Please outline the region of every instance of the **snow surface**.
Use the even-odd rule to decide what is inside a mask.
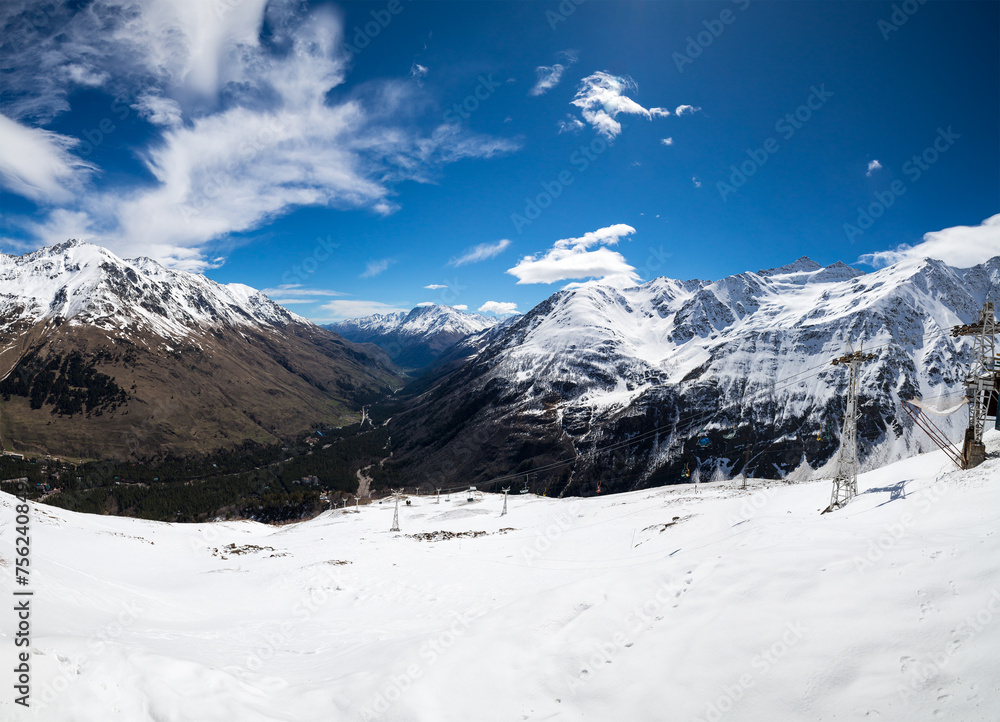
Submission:
[[[400,509],[401,534],[388,532],[394,509],[386,503],[277,528],[249,522],[183,525],[83,515],[32,503],[32,713],[14,710],[9,683],[0,699],[0,719],[37,719],[52,722],[395,720],[915,720],[996,721],[1000,711],[1000,436],[989,432],[990,459],[975,471],[956,471],[938,451],[861,475],[861,493],[842,511],[820,516],[829,499],[830,481],[788,484],[754,479],[744,492],[737,481],[669,487],[606,497],[564,500],[513,494],[502,518],[500,495],[485,495],[483,500],[416,498]],[[14,499],[1,495],[0,578],[13,584]],[[0,646],[8,680],[16,649],[6,630]],[[476,531],[486,535],[424,540],[407,535]]]
[[[198,274],[168,269],[148,258],[122,259],[104,248],[75,239],[19,256],[0,254],[0,328],[20,321],[31,323],[57,318],[67,319],[70,325],[90,325],[118,333],[140,329],[171,339],[183,339],[199,328],[229,326],[279,327],[292,322],[312,324],[276,304],[259,291],[243,284],[219,284]]]
[[[429,338],[441,334],[453,334],[463,336],[484,331],[498,324],[502,319],[462,311],[446,305],[433,304],[425,306],[418,306],[409,311],[402,311],[385,314],[377,314],[343,321],[326,326],[338,332],[351,333],[362,333],[382,335],[391,334],[417,338]]]

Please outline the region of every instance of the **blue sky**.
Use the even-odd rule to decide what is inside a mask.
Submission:
[[[622,284],[656,277],[711,278],[785,264],[805,254],[817,261],[880,264],[924,254],[967,266],[1000,253],[1000,10],[997,2],[604,2],[600,1],[307,3],[267,0],[150,0],[137,7],[127,0],[5,4],[1,10],[3,75],[0,87],[0,250],[12,254],[79,236],[128,257],[145,255],[219,280],[254,285],[308,318],[323,321],[434,302],[490,312],[525,311],[560,287],[594,278]]]

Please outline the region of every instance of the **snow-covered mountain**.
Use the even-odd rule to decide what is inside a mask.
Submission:
[[[0,331],[8,332],[14,327],[46,320],[58,324],[65,322],[72,326],[90,326],[118,333],[145,331],[166,339],[182,340],[199,328],[240,327],[282,327],[290,323],[310,323],[275,303],[262,293],[242,284],[222,285],[197,274],[169,269],[148,258],[122,259],[103,247],[75,240],[68,241],[20,256],[0,254]]]
[[[918,396],[947,407],[961,394],[971,340],[949,338],[952,325],[974,322],[988,293],[1000,292],[1000,257],[970,269],[954,269],[935,259],[898,265],[867,274],[838,262],[825,268],[804,257],[785,267],[736,275],[717,281],[657,279],[628,289],[592,283],[560,291],[504,328],[468,339],[470,359],[458,369],[416,386],[415,410],[394,418],[399,474],[435,483],[460,477],[476,484],[520,468],[527,469],[570,460],[541,472],[558,491],[618,490],[688,478],[685,474],[728,475],[740,470],[749,451],[751,471],[808,474],[828,464],[838,447],[847,371],[830,363],[850,344],[872,350],[878,357],[864,366],[860,393],[862,462],[867,469],[935,447],[903,418],[899,401]],[[961,413],[937,421],[952,439],[959,438],[968,418]],[[593,453],[596,448],[637,439],[613,455]]]
[[[241,443],[245,438],[267,443],[285,439],[316,424],[336,424],[355,419],[360,404],[390,389],[396,376],[386,355],[373,346],[360,347],[291,313],[252,288],[238,284],[222,285],[196,274],[168,269],[147,258],[124,260],[99,245],[70,241],[20,256],[0,255],[0,444],[3,448],[90,457],[111,455],[136,457],[207,450]]]
[[[360,343],[374,343],[387,352],[394,361],[404,367],[419,368],[429,365],[457,343],[469,336],[496,326],[502,319],[462,311],[446,305],[426,305],[416,307],[408,312],[403,311],[387,314],[377,314],[361,318],[345,320],[325,327],[351,340]]]

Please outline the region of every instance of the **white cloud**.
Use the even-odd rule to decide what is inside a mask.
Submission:
[[[479,244],[463,252],[459,257],[451,259],[447,264],[451,266],[461,266],[470,263],[480,262],[494,257],[498,255],[511,245],[510,239],[502,239],[494,243],[485,243]]]
[[[71,154],[69,150],[78,144],[78,140],[49,131],[20,124],[4,115],[0,115],[0,145],[3,149],[0,159],[0,183],[12,192],[39,202],[48,203],[69,202],[81,188],[84,178],[96,167]]]
[[[411,66],[410,72],[410,76],[415,79],[419,83],[422,78],[426,76],[428,72],[428,68],[417,63],[413,62]]]
[[[201,0],[152,0],[139,4],[124,0],[95,0],[75,14],[59,5],[45,33],[30,24],[30,15],[0,7],[0,30],[26,22],[31,30],[5,44],[5,86],[15,118],[46,119],[68,109],[65,97],[74,87],[66,79],[71,64],[78,84],[104,82],[108,93],[137,99],[133,107],[157,130],[146,147],[135,150],[153,181],[127,189],[78,191],[75,182],[90,166],[65,152],[72,141],[49,133],[39,147],[58,162],[35,163],[26,153],[8,154],[7,137],[2,137],[5,184],[29,198],[49,198],[64,204],[59,218],[11,222],[43,232],[77,216],[79,229],[61,238],[94,234],[121,256],[146,255],[176,267],[199,271],[209,266],[210,243],[261,226],[299,207],[363,208],[382,215],[396,211],[395,186],[402,181],[434,182],[441,166],[466,158],[488,158],[515,151],[521,143],[479,135],[447,123],[424,132],[412,109],[423,106],[422,89],[400,80],[372,81],[330,100],[329,91],[344,84],[349,61],[342,46],[341,20],[324,8],[300,11],[295,4],[248,0],[223,5]],[[267,12],[272,42],[263,46],[258,39]],[[30,127],[37,140],[49,132]],[[35,235],[36,243],[53,239]]]
[[[598,71],[582,80],[572,104],[580,108],[583,119],[610,140],[621,133],[621,125],[616,119],[619,114],[630,114],[639,115],[648,119],[670,115],[669,111],[663,108],[655,108],[647,109],[625,95],[625,92],[636,92],[637,86],[631,79],[615,76],[605,72]]]
[[[681,116],[688,114],[692,114],[696,112],[701,110],[701,108],[689,105],[679,105],[675,110],[676,115]]]
[[[866,175],[870,177],[874,171],[882,169],[882,166],[879,160],[875,159],[868,163]]]
[[[618,243],[620,239],[635,233],[635,229],[625,224],[618,224],[587,233],[582,237],[558,240],[546,253],[523,257],[508,273],[518,278],[517,284],[550,283],[566,280],[595,278],[622,277],[630,281],[638,280],[634,267],[628,264],[624,256],[606,247]],[[590,251],[595,245],[600,247]]]
[[[980,264],[1000,255],[1000,213],[984,220],[979,226],[957,226],[923,234],[923,241],[913,246],[902,244],[892,251],[881,251],[862,255],[858,260],[862,263],[877,267],[882,267],[901,262],[913,262],[928,258],[938,259],[953,267],[966,268]]]
[[[702,181],[696,176],[691,178],[694,186],[697,188],[701,188],[702,186]]]
[[[377,314],[386,314],[411,310],[407,308],[394,306],[377,301],[355,300],[337,300],[325,304],[320,308],[331,315],[329,320],[339,320],[362,317]]]
[[[536,68],[536,83],[529,91],[529,96],[540,96],[557,85],[560,81],[566,69],[576,62],[577,57],[574,51],[562,51],[558,54],[565,59],[565,64],[557,63],[551,66],[540,66]]]
[[[366,279],[374,277],[384,272],[394,260],[392,259],[386,258],[382,259],[372,260],[367,263],[365,271],[359,276]]]
[[[416,307],[431,307],[436,305],[438,305],[433,302],[421,302],[416,304]]]
[[[465,304],[456,304],[451,307],[453,308],[460,311],[467,311],[469,307]]]
[[[348,294],[332,290],[308,288],[300,284],[282,284],[274,288],[265,288],[261,292],[272,298],[277,295],[281,295],[290,297],[343,296]]]
[[[488,301],[478,308],[478,312],[488,313],[492,313],[496,315],[508,315],[518,313],[517,308],[517,304],[513,302],[504,302]]]
[[[448,287],[443,284],[430,284],[423,287],[423,288],[431,290],[438,290],[443,289]]]
[[[675,143],[672,137],[668,137],[666,138],[661,139],[661,144],[665,146],[671,146]]]
[[[560,134],[566,132],[576,132],[584,128],[585,124],[577,118],[568,115],[566,119],[560,120],[557,127]]]
[[[155,126],[176,127],[182,124],[182,110],[180,104],[172,99],[150,94],[146,94],[139,97],[131,107],[138,111],[139,115]]]

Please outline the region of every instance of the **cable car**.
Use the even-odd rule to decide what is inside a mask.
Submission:
[[[475,494],[477,490],[475,486],[470,486],[469,488],[467,500],[469,502],[473,502],[474,500],[474,494]]]

